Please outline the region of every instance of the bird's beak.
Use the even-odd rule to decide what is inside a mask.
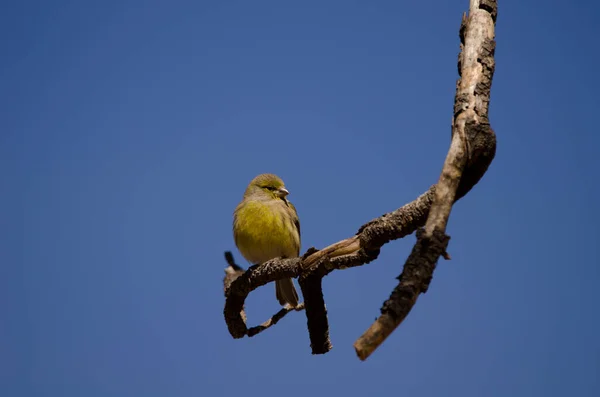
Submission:
[[[277,190],[277,192],[278,196],[282,198],[287,196],[289,193],[289,191],[285,188],[281,188]]]

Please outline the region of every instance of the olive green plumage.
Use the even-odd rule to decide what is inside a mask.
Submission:
[[[251,263],[258,264],[277,257],[295,257],[299,256],[301,242],[299,221],[295,207],[287,199],[288,192],[282,180],[274,174],[261,174],[254,178],[247,187],[243,199],[234,210],[233,232],[236,245],[243,256]],[[292,279],[276,280],[276,296],[279,302],[283,306],[287,303],[294,307],[298,305],[298,296]]]

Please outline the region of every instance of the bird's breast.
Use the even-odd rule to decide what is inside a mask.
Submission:
[[[300,245],[300,237],[289,209],[284,203],[273,203],[249,202],[239,204],[234,215],[234,239],[239,250],[248,261],[255,264],[277,257],[295,257],[299,255]]]

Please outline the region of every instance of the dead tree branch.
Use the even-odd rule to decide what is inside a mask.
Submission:
[[[303,295],[313,355],[325,353],[331,349],[328,334],[326,311],[322,294],[321,279],[334,270],[359,266],[376,259],[382,246],[392,240],[398,239],[413,233],[419,226],[424,224],[435,193],[435,186],[409,204],[373,220],[362,226],[356,235],[320,250],[311,249],[301,258],[286,259],[276,258],[259,265],[255,265],[242,272],[232,270],[231,262],[226,271],[232,274],[225,277],[225,293],[226,299],[224,315],[230,333],[235,339],[249,335],[244,310],[244,302],[250,292],[263,285],[285,277],[298,277]]]
[[[488,120],[488,110],[494,66],[494,28],[497,12],[497,0],[470,0],[469,18],[464,14],[460,30],[461,50],[458,64],[460,76],[457,85],[452,126],[452,141],[438,183],[411,203],[371,221],[361,227],[356,235],[320,250],[311,249],[301,258],[284,259],[278,258],[251,267],[246,271],[236,269],[230,264],[226,271],[224,317],[231,335],[235,338],[254,335],[272,325],[291,310],[283,309],[271,319],[259,326],[248,329],[244,311],[244,301],[252,290],[279,279],[297,276],[303,293],[312,354],[323,354],[331,349],[326,309],[321,286],[323,278],[334,270],[364,265],[376,259],[382,246],[393,240],[405,237],[424,225],[417,233],[417,241],[405,264],[397,286],[381,309],[381,315],[355,343],[355,349],[360,359],[364,360],[385,340],[410,312],[420,294],[427,291],[439,256],[445,256],[449,238],[445,232],[452,205],[469,192],[485,173],[495,155],[496,139]]]
[[[399,283],[381,309],[381,315],[354,344],[357,354],[361,360],[365,360],[397,327],[409,313],[420,294],[427,291],[439,257],[445,250],[449,240],[445,233],[446,227],[452,207],[458,195],[464,195],[483,175],[494,157],[496,141],[488,120],[488,109],[494,65],[494,25],[497,6],[495,0],[471,0],[468,20],[464,14],[460,30],[461,42],[461,54],[459,58],[459,72],[461,77],[458,81],[456,94],[452,127],[452,142],[437,185],[436,194],[424,228],[417,233],[417,242],[406,262],[402,274],[398,277]]]

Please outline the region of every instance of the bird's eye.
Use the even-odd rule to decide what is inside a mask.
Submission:
[[[268,190],[273,191],[275,190],[275,188],[271,186],[265,186],[264,188]]]

